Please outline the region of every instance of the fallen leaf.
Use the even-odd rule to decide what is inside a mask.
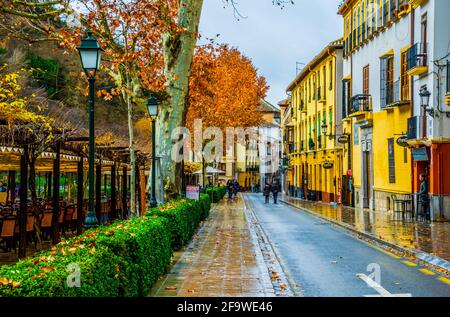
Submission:
[[[165,290],[172,291],[176,291],[177,289],[177,287],[173,286],[167,286],[166,285]]]
[[[49,272],[55,270],[55,267],[54,266],[50,266],[48,267],[44,267],[40,269],[44,272]]]
[[[10,284],[10,280],[6,278],[2,277],[0,279],[0,285],[6,285]]]

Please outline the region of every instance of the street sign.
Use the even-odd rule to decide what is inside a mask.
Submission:
[[[327,161],[323,163],[323,168],[326,169],[332,169],[334,165],[333,162],[329,161]]]
[[[199,200],[200,198],[200,187],[198,186],[187,186],[186,189],[186,198],[195,200]]]
[[[338,139],[338,143],[343,144],[347,144],[349,141],[349,136],[347,135],[341,135]]]

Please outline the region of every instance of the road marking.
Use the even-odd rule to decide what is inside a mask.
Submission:
[[[417,267],[418,265],[416,263],[409,261],[401,261],[408,266],[413,267]]]
[[[438,280],[446,284],[450,285],[450,279],[449,279],[445,277],[442,277],[438,278]]]
[[[427,275],[431,276],[436,274],[436,273],[431,271],[427,269],[422,268],[424,269],[419,269],[419,271],[426,275]]]
[[[365,297],[412,297],[412,294],[392,294],[388,291],[382,287],[382,286],[366,275],[358,272],[357,277],[358,277],[365,282],[368,286],[372,288],[380,294],[378,295],[365,295]]]

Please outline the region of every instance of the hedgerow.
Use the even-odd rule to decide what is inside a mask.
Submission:
[[[191,239],[200,222],[208,217],[211,205],[210,195],[202,194],[199,201],[184,199],[176,200],[149,211],[146,216],[117,222],[88,231],[77,237],[63,240],[49,250],[41,252],[36,256],[20,261],[14,265],[0,267],[0,296],[55,297],[126,297],[146,296],[157,279],[167,271],[172,257],[173,249],[179,249]],[[77,273],[74,268],[79,270],[80,286],[71,285],[76,279]]]

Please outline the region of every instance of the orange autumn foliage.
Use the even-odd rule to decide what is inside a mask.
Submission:
[[[259,75],[251,60],[240,53],[237,49],[224,45],[217,46],[207,45],[197,48],[193,61],[191,77],[190,76],[188,107],[186,120],[188,128],[192,131],[194,119],[203,119],[203,128],[212,127],[218,127],[224,131],[227,127],[248,127],[257,126],[262,121],[262,117],[257,108],[260,102],[266,95],[268,88],[265,78]]]

